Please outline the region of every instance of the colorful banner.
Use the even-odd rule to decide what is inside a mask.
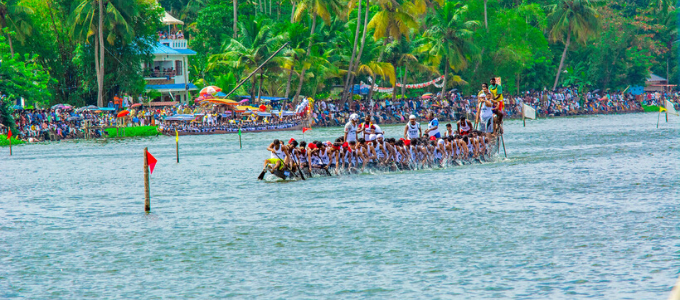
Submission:
[[[420,83],[414,84],[406,84],[405,87],[407,89],[418,89],[427,87],[431,85],[435,85],[435,87],[440,88],[443,86],[443,82],[444,76],[439,77],[427,82]],[[374,91],[382,93],[392,93],[394,88],[390,87],[388,88],[374,87]],[[403,84],[399,83],[396,83],[397,88],[401,88]],[[369,75],[368,80],[372,85],[373,80]]]

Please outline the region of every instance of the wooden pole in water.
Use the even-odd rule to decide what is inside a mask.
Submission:
[[[11,136],[9,139],[9,155],[12,156],[12,149]]]
[[[660,110],[658,115],[657,122],[657,130],[659,128],[660,116],[661,112]]]
[[[180,162],[179,159],[178,142],[178,140],[176,140],[176,159],[178,164]]]
[[[239,148],[242,149],[241,134],[242,134],[241,127],[239,124],[239,129],[238,133],[239,139]]]
[[[150,210],[150,192],[149,177],[148,154],[148,148],[144,147],[144,178],[145,200],[145,212],[149,212]]]

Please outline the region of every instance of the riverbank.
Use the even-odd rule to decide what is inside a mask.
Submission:
[[[0,134],[0,147],[9,147],[9,140],[7,139],[7,135],[3,134]],[[11,143],[13,146],[22,144],[26,143],[25,141],[17,139],[14,137],[11,138]]]
[[[157,136],[162,134],[158,130],[158,126],[136,126],[134,127],[108,128],[105,130],[109,137],[113,138],[132,137],[142,137]]]

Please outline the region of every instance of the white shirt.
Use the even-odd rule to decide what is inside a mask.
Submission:
[[[345,133],[347,133],[347,141],[345,142],[355,141],[357,140],[356,136],[357,130],[357,125],[353,125],[351,121],[345,125]]]

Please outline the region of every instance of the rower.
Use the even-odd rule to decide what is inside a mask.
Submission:
[[[472,123],[468,120],[467,120],[465,116],[461,116],[460,120],[457,123],[457,132],[462,136],[468,135],[472,129]]]
[[[409,140],[418,138],[423,135],[420,126],[420,124],[416,122],[416,118],[415,115],[410,115],[409,120],[404,129],[404,139],[405,139]]]
[[[282,170],[285,166],[283,158],[284,154],[283,147],[281,143],[278,139],[274,139],[267,149],[267,150],[271,152],[270,159],[265,159],[263,168],[272,167],[270,170],[272,174],[276,170]]]
[[[357,114],[353,114],[351,115],[350,116],[350,121],[345,125],[343,141],[348,142],[354,141],[355,143],[357,140],[357,132],[358,128],[357,126],[358,118],[359,118]]]
[[[452,129],[452,125],[449,123],[450,124],[446,124],[446,130],[444,134],[444,137],[454,136],[452,135],[454,134]]]
[[[438,121],[433,112],[429,112],[428,114],[428,118],[430,121],[428,124],[428,129],[425,130],[425,134],[427,134],[430,136],[434,136],[435,138],[439,138],[442,136],[441,135],[438,128]]]
[[[371,122],[372,119],[370,115],[366,115],[364,123],[363,122],[360,126],[359,131],[363,133],[363,137],[368,143],[368,141],[372,141],[371,136],[377,134],[376,130],[376,126]]]

